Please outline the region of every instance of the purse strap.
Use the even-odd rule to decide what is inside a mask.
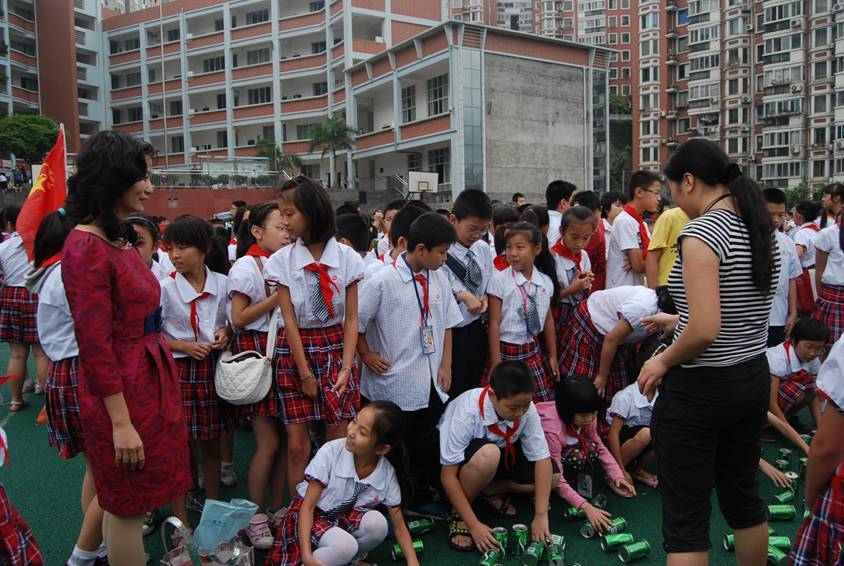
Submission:
[[[273,360],[276,348],[275,347],[278,335],[278,321],[279,307],[276,306],[273,310],[269,323],[267,345],[265,357],[271,361]],[[263,275],[263,266],[259,257],[257,256],[253,256],[260,273]],[[266,293],[268,297],[272,295],[269,290],[269,288],[265,280],[264,284]]]

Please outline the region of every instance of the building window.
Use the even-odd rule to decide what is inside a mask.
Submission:
[[[824,127],[822,128],[817,128],[813,129],[813,143],[817,145],[825,145],[827,137],[826,134],[826,128]]]
[[[125,87],[138,86],[141,82],[141,72],[133,72],[135,73],[130,73],[126,75],[125,80]]]
[[[263,126],[262,129],[261,139],[265,140],[269,142],[275,142],[275,133],[274,126],[270,125],[268,126]]]
[[[640,30],[645,31],[651,29],[655,29],[659,27],[659,13],[653,12],[648,14],[640,16]]]
[[[225,109],[226,107],[226,94],[224,93],[219,93],[216,95],[216,99],[217,109]]]
[[[820,47],[828,45],[828,39],[829,35],[828,32],[828,28],[821,28],[815,30],[814,35],[814,47]]]
[[[320,179],[320,164],[306,164],[301,167],[302,174],[307,177],[313,179]]]
[[[112,109],[112,123],[114,124],[118,124],[122,123],[121,113],[121,109]]]
[[[609,79],[614,80],[618,78],[618,71],[617,67],[611,67],[609,70]]]
[[[127,108],[127,122],[137,122],[143,119],[141,107]]]
[[[641,162],[658,162],[659,158],[658,152],[659,148],[656,146],[652,147],[645,147],[641,148],[640,152],[641,156]]]
[[[310,2],[309,5],[309,11],[312,12],[323,10],[325,6],[325,4],[324,0],[319,1]]]
[[[203,60],[203,72],[206,73],[218,71],[225,69],[225,56],[219,56]]]
[[[227,131],[223,130],[223,131],[216,131],[217,146],[216,147],[220,148],[224,148],[228,147],[227,135]]]
[[[246,13],[246,25],[251,25],[269,21],[269,9],[263,9],[255,11]]]
[[[631,86],[629,85],[622,85],[622,96],[626,97],[630,96],[631,90]]]
[[[439,183],[450,183],[450,148],[442,148],[428,151],[429,171],[438,173],[439,177]]]
[[[814,0],[814,14],[820,14],[828,11],[828,4],[829,6],[828,0]]]
[[[626,45],[631,43],[630,42],[630,33],[621,33],[621,43]],[[628,53],[628,58],[622,60],[629,60],[629,52],[625,52]]]
[[[327,82],[323,82],[313,83],[313,96],[320,96],[326,94],[328,90],[327,86]]]
[[[326,51],[326,41],[319,41],[317,42],[312,42],[311,47],[311,54],[317,54],[322,53]]]
[[[184,140],[183,136],[175,136],[171,138],[171,153],[184,153]]]
[[[629,27],[630,25],[630,16],[623,15],[622,17],[621,15],[621,27]]]
[[[814,97],[813,101],[814,111],[816,113],[823,113],[827,112],[827,95],[820,95]]]
[[[407,155],[407,165],[408,171],[421,171],[422,167],[422,154],[414,152]]]
[[[630,52],[629,50],[626,50],[622,51],[622,61],[630,61]]]
[[[167,42],[174,42],[179,40],[180,38],[180,30],[179,28],[175,28],[167,31]]]
[[[449,83],[447,74],[444,74],[427,80],[428,115],[433,116],[445,113],[448,109],[448,91]]]
[[[610,33],[609,35],[608,44],[613,45],[617,44],[617,34],[615,33]]]
[[[177,100],[175,101],[171,101],[169,107],[170,109],[169,116],[181,116],[183,112],[182,100]]]
[[[813,161],[813,177],[826,177],[826,161]]]
[[[269,62],[270,60],[270,48],[265,48],[249,51],[247,53],[247,65],[254,65]]]
[[[816,62],[814,65],[814,76],[815,80],[823,80],[827,78],[827,64],[826,60],[821,62]]]
[[[631,76],[631,69],[628,67],[624,67],[621,69],[622,73],[621,75],[622,79],[624,79],[629,80]]]
[[[223,31],[224,29],[224,19],[222,18],[218,18],[214,20],[214,31],[216,32]]]
[[[140,49],[140,42],[139,38],[133,38],[125,40],[125,50],[128,51],[136,50]]]
[[[402,123],[408,123],[416,120],[416,94],[415,85],[410,85],[401,89]]]
[[[653,67],[645,67],[641,68],[641,83],[652,82],[657,82],[659,79],[659,67],[655,66]]]
[[[271,87],[268,86],[254,89],[250,89],[247,91],[248,97],[248,104],[251,105],[269,103],[271,100]]]
[[[617,16],[610,16],[608,19],[608,27],[613,28],[617,27]]]
[[[297,140],[307,140],[311,139],[313,131],[319,127],[319,124],[312,124],[297,125]]]

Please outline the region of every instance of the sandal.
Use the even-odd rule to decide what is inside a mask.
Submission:
[[[448,544],[450,548],[459,552],[469,553],[475,551],[476,547],[474,541],[472,540],[470,531],[463,520],[462,521],[456,512],[452,512],[449,517],[448,532]],[[469,540],[469,546],[461,546],[455,542],[455,538],[459,536],[467,537]],[[462,528],[458,525],[462,523]]]
[[[499,517],[512,518],[516,516],[518,512],[515,507],[511,505],[509,496],[503,495],[492,495],[488,496],[481,496],[479,499],[488,509]],[[512,509],[512,513],[508,512]]]
[[[643,470],[638,470],[630,473],[632,478],[654,489],[658,489],[659,484],[657,476],[649,473]]]
[[[26,401],[11,401],[9,404],[9,412],[15,413],[20,411],[28,407],[29,403]]]

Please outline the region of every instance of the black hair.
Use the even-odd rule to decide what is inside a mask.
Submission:
[[[236,234],[237,238],[236,259],[244,256],[251,246],[257,242],[251,232],[251,228],[255,226],[266,228],[268,220],[273,211],[279,210],[277,201],[268,201],[252,207],[249,217],[242,222],[239,230]]]
[[[556,264],[553,255],[551,254],[547,237],[543,234],[537,226],[529,222],[521,221],[514,224],[508,228],[505,234],[505,245],[514,235],[521,234],[526,235],[529,242],[533,245],[541,245],[541,250],[534,260],[534,266],[542,273],[550,278],[553,286],[552,303],[555,303],[560,292],[560,285],[556,271]]]
[[[190,215],[182,215],[168,224],[163,237],[165,243],[169,246],[177,245],[195,247],[202,251],[205,255],[205,265],[210,269],[219,273],[228,274],[227,242],[215,235],[210,222],[198,217]]]
[[[497,227],[507,222],[516,222],[519,218],[519,212],[515,207],[509,204],[502,204],[493,207],[492,223]]]
[[[772,239],[772,221],[763,200],[759,186],[743,174],[737,164],[731,164],[728,157],[716,143],[700,138],[695,138],[683,143],[669,159],[664,170],[666,177],[675,182],[680,182],[685,173],[690,173],[712,187],[719,184],[727,187],[737,206],[737,212],[745,223],[749,236],[752,261],[752,279],[756,288],[763,293],[770,293],[773,279],[773,247],[775,243]]]
[[[249,209],[247,206],[242,206],[237,208],[233,217],[232,226],[232,233],[236,235],[239,234],[241,226],[242,226],[246,213]]]
[[[399,238],[403,237],[408,240],[410,232],[410,228],[414,221],[426,212],[430,212],[430,208],[427,204],[414,201],[410,201],[394,216],[391,225],[389,239],[391,248],[397,247]]]
[[[336,224],[335,215],[329,195],[320,184],[305,176],[298,176],[282,184],[279,193],[280,198],[291,201],[299,212],[308,220],[308,239],[303,238],[305,245],[318,244],[324,244],[334,237],[336,230]]]
[[[135,233],[133,229],[119,220],[116,215],[118,203],[131,186],[147,177],[150,171],[147,161],[155,156],[155,150],[150,144],[128,134],[106,129],[96,134],[86,141],[77,155],[75,172],[67,181],[68,194],[65,207],[68,215],[76,222],[82,224],[94,224],[100,227],[110,241],[124,240],[132,245],[135,241]]]
[[[823,194],[828,194],[832,196],[832,198],[838,197],[839,202],[844,203],[844,183],[834,182],[825,186],[823,190]],[[820,226],[822,229],[826,227],[828,223],[828,216],[825,210],[820,219]]]
[[[435,210],[436,213],[441,215],[447,218],[450,218],[450,212],[448,209],[440,208]]]
[[[141,213],[136,213],[129,216],[123,221],[133,227],[140,226],[147,230],[152,238],[153,248],[155,244],[161,240],[161,234],[159,226],[155,219],[149,215]]]
[[[541,229],[550,226],[550,219],[547,208],[541,205],[532,205],[524,210],[520,217],[521,221],[529,222]]]
[[[652,184],[656,182],[661,182],[661,179],[659,175],[651,171],[639,170],[632,174],[628,186],[627,195],[630,200],[634,199],[636,189],[649,189]]]
[[[506,249],[506,235],[508,231],[516,222],[511,222],[509,221],[496,225],[496,230],[494,236],[494,246],[496,251],[496,255],[501,255],[505,253]]]
[[[214,234],[223,238],[228,242],[230,238],[230,233],[228,229],[224,226],[217,223],[213,220],[210,221],[214,230]]]
[[[445,244],[452,245],[456,240],[456,232],[452,224],[442,216],[434,212],[426,212],[417,218],[410,227],[409,233],[407,237],[408,247],[408,251],[412,251],[421,243],[428,251],[437,246]]]
[[[18,204],[10,204],[3,209],[3,224],[5,229],[5,224],[10,224],[14,229],[16,226],[17,219],[22,208],[22,205]]]
[[[360,254],[366,253],[370,250],[371,244],[368,222],[364,217],[357,213],[340,214],[336,219],[337,228],[336,239],[344,238],[349,241],[353,249]]]
[[[54,211],[46,215],[42,220],[37,230],[34,241],[34,255],[33,259],[34,267],[38,268],[47,260],[53,256],[61,252],[66,239],[75,224],[72,219],[58,211]]]
[[[572,199],[572,204],[582,206],[593,212],[601,209],[601,201],[598,193],[591,191],[580,191],[575,193]]]
[[[535,390],[535,380],[529,367],[524,363],[520,361],[503,361],[491,370],[489,377],[489,385],[498,400],[502,400],[522,394],[533,394]]]
[[[662,342],[656,338],[650,337],[646,337],[643,341],[636,345],[635,349],[630,351],[630,354],[627,359],[629,363],[629,369],[630,375],[636,376],[640,373],[643,366],[648,360],[656,354],[658,349],[662,346]]]
[[[607,218],[610,210],[615,202],[621,202],[622,204],[626,204],[627,200],[625,196],[621,193],[616,191],[611,191],[602,195],[600,202],[601,212],[602,218]]]
[[[385,206],[383,212],[384,216],[388,211],[395,210],[400,210],[406,205],[407,201],[404,199],[396,199],[388,202]]]
[[[767,188],[762,191],[762,193],[766,203],[777,204],[787,204],[787,197],[786,193],[782,190],[778,188]]]
[[[359,203],[356,201],[346,201],[335,210],[335,215],[339,217],[340,215],[347,214],[359,214]]]
[[[517,192],[512,195],[511,202],[515,203],[519,201],[517,200],[521,198],[526,198],[524,194],[520,192]]]
[[[577,189],[575,185],[569,182],[561,180],[554,180],[547,186],[545,191],[547,210],[557,210],[558,206],[563,200],[568,201],[570,200],[573,194]]]
[[[594,230],[597,226],[597,220],[593,212],[587,207],[578,205],[568,208],[563,212],[560,227],[560,234],[564,233],[568,226],[572,224],[587,223],[591,224]]]
[[[679,314],[678,313],[676,306],[671,296],[667,285],[657,286],[655,290],[657,297],[657,306],[660,312],[673,315]]]
[[[804,222],[811,222],[821,214],[823,206],[817,202],[808,200],[804,200],[797,203],[794,210],[802,215]]]
[[[579,413],[591,413],[596,411],[600,408],[601,402],[597,389],[591,379],[581,376],[574,376],[559,381],[556,385],[556,393],[555,402],[558,415],[562,422],[569,426],[573,424],[575,415]]]
[[[231,204],[237,208],[243,208],[247,205],[246,201],[242,200],[234,200]]]
[[[406,424],[404,414],[398,405],[390,401],[370,401],[364,408],[371,408],[377,412],[372,431],[378,446],[390,445],[391,449],[385,456],[395,470],[401,491],[403,505],[413,499],[413,493],[409,471],[410,467],[408,452],[404,443]]]
[[[658,204],[657,209],[656,216],[662,214],[666,209],[670,207],[671,202],[666,196],[661,196]]]
[[[459,220],[463,220],[469,217],[475,217],[484,220],[490,220],[492,217],[492,206],[489,197],[485,192],[474,189],[466,189],[461,192],[454,201],[451,212]]]
[[[791,341],[795,344],[803,340],[823,342],[828,342],[830,335],[830,330],[825,324],[811,317],[806,317],[797,321],[791,331]]]

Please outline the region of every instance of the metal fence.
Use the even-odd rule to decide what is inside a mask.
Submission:
[[[151,181],[154,186],[165,188],[203,188],[226,189],[255,188],[269,188],[278,187],[292,177],[285,171],[257,171],[251,172],[227,170],[208,171],[164,170],[154,170],[151,175]]]

